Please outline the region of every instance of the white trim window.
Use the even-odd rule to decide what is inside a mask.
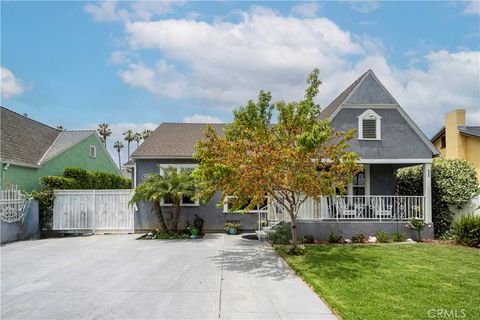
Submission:
[[[350,196],[361,196],[370,195],[370,166],[368,165],[364,165],[364,169],[361,173],[360,171],[355,177],[354,175],[353,182],[348,185],[347,194]]]
[[[359,116],[358,117],[358,140],[381,140],[381,117],[371,109],[368,109]]]
[[[92,158],[96,158],[96,147],[92,145],[90,145],[89,149],[91,159]]]
[[[229,211],[230,208],[229,207],[228,199],[233,198],[233,196],[227,196],[225,201],[223,203],[223,212],[226,213],[241,213],[241,210],[245,208],[249,204],[245,204],[243,207],[236,211],[230,212]],[[255,209],[245,212],[247,213],[256,213],[261,212],[263,208],[265,208],[268,204],[268,197],[269,196],[265,195],[265,200],[263,204],[261,205],[257,205]]]
[[[179,173],[186,171],[191,172],[195,169],[196,165],[194,164],[160,164],[160,174],[163,176],[165,173],[165,169],[174,168],[178,171],[176,172]],[[184,197],[181,202],[181,206],[187,207],[200,206],[200,202],[198,198],[197,198],[193,200],[188,197]],[[172,206],[172,202],[167,199],[162,199],[161,201],[161,205],[164,206]]]

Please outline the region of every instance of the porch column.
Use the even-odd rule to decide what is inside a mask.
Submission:
[[[423,166],[423,194],[425,197],[424,210],[424,214],[425,222],[428,223],[432,223],[432,209],[431,179],[431,164],[426,162]]]

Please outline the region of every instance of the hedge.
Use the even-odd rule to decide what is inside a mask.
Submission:
[[[434,233],[437,238],[446,234],[451,228],[454,215],[448,208],[449,204],[460,206],[469,201],[478,186],[475,169],[471,163],[465,160],[459,159],[448,159],[438,158],[433,160],[432,169],[432,218],[434,226]],[[422,166],[414,166],[397,170],[397,183],[400,195],[423,195],[423,171]]]
[[[131,184],[129,180],[117,175],[110,173],[95,171],[91,171],[79,168],[64,168],[63,177],[59,176],[45,176],[40,179],[41,183],[50,189],[127,189],[131,188]]]

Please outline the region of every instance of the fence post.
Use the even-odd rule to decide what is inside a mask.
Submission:
[[[95,190],[92,191],[93,201],[92,219],[92,234],[95,234],[95,224],[96,218],[95,220],[96,210],[96,195]]]

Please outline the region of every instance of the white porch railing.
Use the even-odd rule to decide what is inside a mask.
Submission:
[[[414,217],[421,219],[425,219],[425,196],[383,196],[372,195],[368,196],[340,196],[322,197],[320,201],[309,199],[303,204],[298,214],[298,219],[346,220],[374,220],[379,221],[404,220],[408,220]]]
[[[309,199],[303,203],[297,215],[297,219],[302,220],[335,220],[339,221],[343,220],[358,221],[405,221],[413,218],[426,219],[425,210],[426,196],[407,196],[372,195],[368,196],[337,196],[323,197],[318,201],[313,199]],[[289,222],[289,216],[285,209],[275,201],[270,201],[268,205],[259,212],[259,230],[263,227],[270,226],[283,220]]]

